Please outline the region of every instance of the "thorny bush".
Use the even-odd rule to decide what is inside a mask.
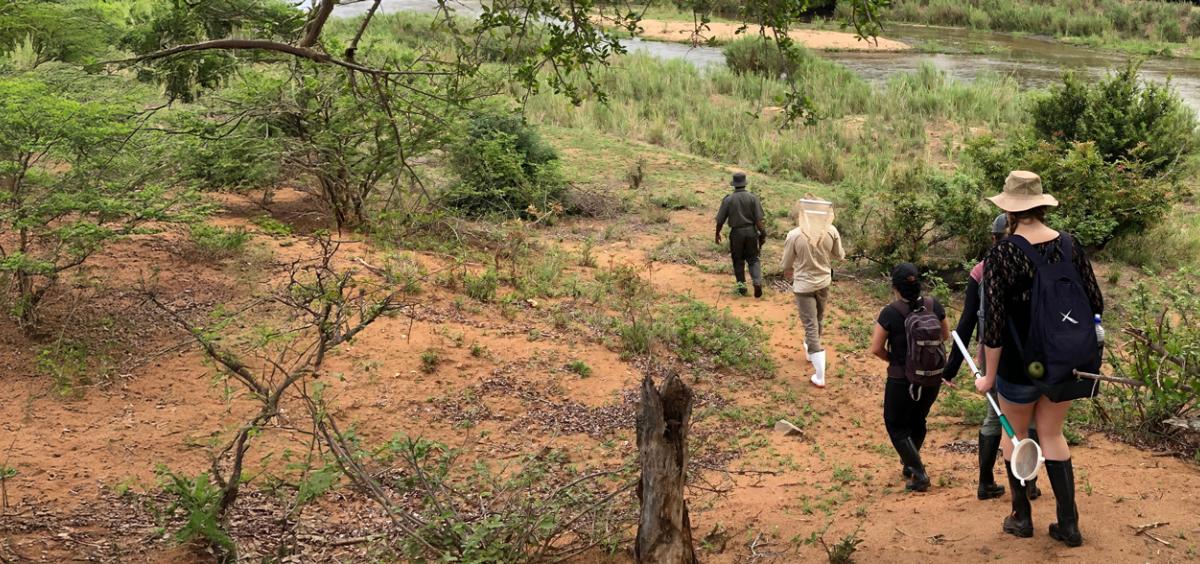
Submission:
[[[1102,423],[1110,429],[1137,441],[1166,442],[1182,452],[1196,457],[1200,441],[1194,428],[1189,434],[1180,427],[1200,417],[1200,284],[1197,271],[1185,269],[1169,278],[1140,283],[1131,297],[1120,304],[1122,317],[1127,320],[1124,348],[1110,348],[1109,360],[1117,374],[1143,382],[1145,387],[1108,386],[1096,409]]]

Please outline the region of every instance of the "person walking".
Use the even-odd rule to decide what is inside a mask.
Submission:
[[[891,275],[895,301],[881,309],[873,332],[870,353],[888,363],[884,397],[884,423],[890,439],[902,462],[904,475],[909,478],[906,490],[924,492],[930,487],[930,480],[919,454],[927,432],[927,416],[939,392],[945,366],[945,342],[950,338],[949,327],[943,306],[933,297],[923,297],[917,267],[910,263],[901,263],[894,268]]]
[[[844,259],[845,255],[840,235],[833,223],[834,216],[831,203],[807,197],[799,201],[792,213],[798,226],[787,234],[781,265],[785,278],[792,279],[792,288],[800,320],[804,330],[804,346],[805,356],[813,366],[814,372],[810,377],[811,383],[819,388],[825,388],[826,353],[821,341],[825,313],[832,277],[832,261]]]
[[[992,409],[987,409],[979,432],[978,441],[979,476],[977,494],[979,501],[1001,497],[1006,492],[1005,487],[995,482],[994,465],[999,452],[1002,433],[999,417]],[[981,337],[983,332],[982,282],[985,270],[985,261],[980,261],[970,271],[965,293],[963,311],[955,330],[965,344],[970,342],[978,325]],[[956,376],[964,360],[962,354],[957,347],[952,347],[946,364],[945,378],[948,383]],[[992,245],[997,244],[1007,236],[1007,214],[1000,213],[991,224]],[[1027,480],[1028,497],[1032,500],[1041,496],[1035,480]],[[1029,436],[1037,442],[1036,422],[1030,424]],[[984,364],[981,353],[979,367]]]
[[[1044,223],[1047,211],[1059,205],[1056,199],[1043,191],[1040,177],[1029,171],[1015,171],[1009,174],[1001,193],[988,199],[1008,214],[1008,238],[995,245],[985,258],[983,343],[985,347],[985,375],[976,381],[976,389],[983,394],[995,387],[1001,408],[1022,440],[1031,421],[1036,420],[1047,473],[1056,501],[1057,522],[1049,526],[1049,536],[1073,548],[1082,544],[1071,455],[1062,427],[1073,400],[1095,396],[1097,384],[1070,376],[1077,365],[1097,370],[1100,363],[1099,345],[1090,318],[1103,312],[1104,302],[1091,265],[1080,243],[1072,236],[1052,229]],[[1025,488],[1006,463],[1013,509],[1003,522],[1003,531],[1018,537],[1033,536],[1031,505]],[[1012,459],[1012,443],[1002,440],[1005,461]],[[1045,337],[1051,330],[1055,338]]]
[[[726,223],[730,225],[729,242],[735,277],[738,284],[738,292],[742,295],[748,294],[745,282],[745,267],[749,266],[755,298],[761,298],[763,293],[760,254],[761,248],[766,240],[765,216],[759,197],[746,189],[748,184],[745,173],[739,171],[733,175],[731,184],[735,190],[723,199],[716,217],[715,243],[721,244],[721,232]]]

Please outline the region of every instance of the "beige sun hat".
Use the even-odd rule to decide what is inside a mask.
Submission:
[[[1020,212],[1043,206],[1058,206],[1058,202],[1053,196],[1044,193],[1041,180],[1037,174],[1027,171],[1012,171],[1007,177],[1002,193],[987,199],[1006,212]]]

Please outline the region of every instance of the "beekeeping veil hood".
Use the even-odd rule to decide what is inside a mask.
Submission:
[[[828,234],[829,228],[833,223],[834,219],[833,206],[831,202],[819,199],[810,194],[797,201],[793,213],[799,228],[810,244],[815,244]]]

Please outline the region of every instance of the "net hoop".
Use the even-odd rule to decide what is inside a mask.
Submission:
[[[1010,466],[1014,477],[1018,478],[1023,486],[1027,481],[1034,479],[1037,475],[1045,461],[1040,445],[1029,437],[1019,441],[1014,440],[1014,446],[1011,457]]]

